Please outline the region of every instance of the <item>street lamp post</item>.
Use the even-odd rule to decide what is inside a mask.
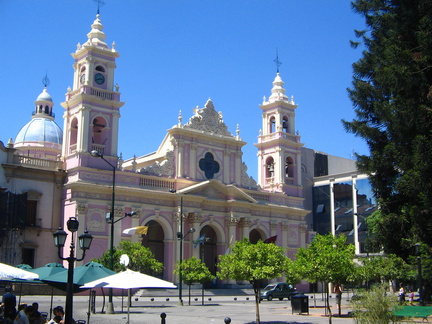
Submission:
[[[109,162],[109,161],[104,158],[103,154],[102,154],[95,150],[90,153],[92,157],[99,157],[112,167],[113,174],[112,175],[113,180],[112,181],[112,192],[111,207],[111,211],[108,219],[106,220],[111,224],[110,239],[110,270],[114,271],[114,216],[115,194],[115,183],[116,167]],[[114,314],[113,299],[113,291],[111,287],[109,290],[109,297],[107,307],[107,314]]]
[[[103,154],[102,154],[95,150],[90,153],[94,157],[98,157],[105,161],[108,165],[112,167],[112,191],[111,208],[111,212],[109,213],[109,217],[107,217],[107,223],[111,224],[110,229],[110,270],[114,271],[114,224],[128,216],[135,216],[137,212],[127,213],[122,217],[114,222],[115,195],[115,189],[116,167],[109,162],[109,161],[104,158]],[[109,297],[107,307],[107,314],[114,314],[113,297],[113,292],[112,288],[109,288]]]
[[[74,233],[78,230],[79,224],[78,220],[74,217],[70,217],[67,223],[67,228],[72,234],[70,246],[70,250],[69,257],[64,258],[61,251],[65,244],[66,239],[68,234],[61,228],[53,234],[55,246],[58,248],[58,255],[60,259],[68,262],[67,290],[66,294],[65,317],[65,324],[73,324],[73,285],[74,265],[75,261],[82,261],[85,257],[86,249],[87,251],[90,247],[93,237],[86,231],[79,236],[79,245],[83,252],[82,257],[77,259],[75,256],[75,246]]]
[[[421,245],[422,244],[418,243],[414,245],[415,247],[417,257],[418,273],[418,281],[419,299],[419,303],[422,307],[423,305],[423,300],[422,277],[422,273],[421,254]]]
[[[186,236],[190,233],[196,232],[194,228],[189,229],[187,233],[183,236],[183,195],[182,195],[178,193],[174,189],[170,189],[169,192],[173,193],[180,197],[180,215],[179,219],[180,225],[179,231],[177,233],[177,238],[179,242],[180,246],[179,253],[179,296],[178,305],[183,306],[182,291],[182,269],[181,267],[183,259],[183,241]]]

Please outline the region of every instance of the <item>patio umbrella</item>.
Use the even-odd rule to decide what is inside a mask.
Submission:
[[[73,291],[76,292],[82,291],[78,288],[88,282],[105,277],[116,273],[106,268],[102,265],[98,263],[94,262],[89,262],[81,266],[74,268],[73,287],[74,287]],[[41,279],[44,282],[61,290],[66,291],[67,289],[67,271],[63,271]]]
[[[128,289],[128,324],[129,320],[130,311],[129,306],[130,289],[137,288],[177,288],[173,283],[154,277],[134,271],[128,269],[122,272],[111,275],[107,277],[96,280],[85,284],[80,288],[93,288],[98,287],[109,288]]]
[[[22,279],[27,280],[31,280],[39,278],[37,274],[15,267],[2,263],[0,263],[0,280]]]
[[[39,275],[39,279],[41,280],[49,277],[58,273],[66,272],[67,274],[67,270],[62,264],[56,263],[50,263],[38,268],[30,270],[30,271]],[[52,290],[51,293],[50,314],[50,316],[52,316],[53,296],[54,291],[53,293],[54,286],[51,285]]]

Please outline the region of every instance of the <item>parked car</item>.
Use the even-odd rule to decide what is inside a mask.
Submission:
[[[274,298],[279,298],[277,299],[282,300],[286,297],[289,301],[291,298],[291,296],[298,294],[298,293],[294,287],[295,286],[285,283],[276,283],[274,284],[270,284],[265,287],[261,292],[260,301],[261,301],[266,298],[269,302],[270,301]]]

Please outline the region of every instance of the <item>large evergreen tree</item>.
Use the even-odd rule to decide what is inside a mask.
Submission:
[[[348,91],[355,108],[356,118],[351,121],[343,121],[346,130],[365,139],[370,149],[370,156],[359,156],[359,169],[369,174],[380,209],[373,217],[373,234],[384,246],[386,252],[394,253],[405,258],[412,253],[411,246],[419,240],[432,247],[432,55],[432,0],[357,0],[352,3],[354,11],[363,16],[366,22],[366,30],[356,31],[360,41],[352,45],[364,48],[362,58],[353,65],[354,73],[352,88]]]

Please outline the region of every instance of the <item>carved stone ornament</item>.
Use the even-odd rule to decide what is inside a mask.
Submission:
[[[252,177],[247,174],[247,167],[245,163],[243,161],[242,165],[241,174],[241,185],[243,188],[254,189],[258,189],[258,187],[257,183]]]
[[[187,217],[189,221],[189,222],[194,223],[200,223],[203,218],[203,216],[196,212],[189,212]]]
[[[174,176],[174,153],[171,149],[170,151],[167,151],[165,158],[166,159],[161,162],[158,161],[151,165],[143,168],[139,169],[138,173],[149,175],[163,176],[170,177]]]
[[[224,124],[222,113],[215,110],[213,103],[210,98],[206,103],[204,108],[196,108],[194,111],[194,116],[191,117],[186,125],[182,126],[185,128],[196,129],[208,133],[227,136],[234,137],[229,131],[225,123]]]
[[[87,208],[88,210],[87,204],[79,203],[78,203],[76,207],[76,213],[77,217],[79,215],[83,215],[87,214]]]

